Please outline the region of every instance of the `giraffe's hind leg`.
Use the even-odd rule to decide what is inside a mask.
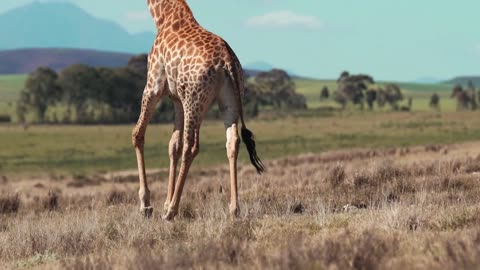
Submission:
[[[147,218],[151,216],[153,211],[150,200],[150,190],[149,190],[146,176],[144,154],[144,145],[147,126],[153,115],[156,107],[161,98],[162,91],[157,91],[147,86],[144,91],[142,100],[141,111],[138,121],[132,133],[132,142],[136,153],[139,176],[139,182],[140,186],[139,190],[140,208],[141,211]]]
[[[224,123],[226,131],[226,149],[230,170],[230,184],[231,188],[230,209],[230,214],[237,218],[240,214],[240,209],[238,201],[237,167],[237,160],[239,151],[240,139],[238,132],[239,109],[233,86],[228,79],[220,92],[217,99],[224,118]]]
[[[216,96],[215,90],[218,82],[216,81],[206,81],[200,83],[197,85],[186,90],[186,94],[182,100],[182,104],[184,113],[184,123],[183,142],[182,159],[179,172],[175,186],[175,190],[166,214],[165,213],[164,219],[171,220],[177,215],[179,208],[180,200],[189,170],[194,159],[199,154],[199,136],[200,128],[203,118]]]
[[[175,189],[176,172],[177,168],[178,162],[182,154],[183,146],[184,115],[183,107],[179,100],[173,100],[175,108],[175,118],[174,129],[169,145],[169,156],[170,160],[169,179],[167,197],[164,206],[164,210],[167,211],[170,204],[172,200]]]
[[[184,129],[183,144],[182,159],[178,177],[172,199],[169,206],[167,211],[164,217],[165,220],[172,220],[177,215],[179,208],[180,200],[183,190],[187,175],[195,157],[199,154],[199,141],[200,121],[200,117],[191,115],[186,112],[184,120]]]

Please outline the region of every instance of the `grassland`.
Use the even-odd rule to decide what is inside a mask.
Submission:
[[[20,92],[24,85],[24,82],[26,78],[26,75],[2,75],[0,78],[0,115],[9,114],[7,115],[13,114],[14,104],[17,100]]]
[[[274,119],[260,119],[248,122],[248,127],[256,132],[259,154],[265,159],[279,158],[308,152],[317,153],[329,150],[370,147],[375,148],[383,148],[433,143],[453,143],[480,139],[480,112],[446,113],[375,113],[354,111],[335,114],[327,117],[303,116]],[[133,125],[122,126],[33,126],[25,130],[19,126],[0,126],[0,173],[6,175],[27,173],[32,174],[90,174],[116,170],[124,170],[136,168],[136,163],[131,144],[131,131]],[[213,165],[226,162],[224,130],[220,121],[206,121],[202,127],[200,138],[202,151],[195,161],[195,166]],[[172,129],[172,125],[150,125],[146,137],[146,158],[148,168],[168,167],[167,147]],[[239,156],[242,162],[246,162],[246,153],[242,150]]]
[[[228,170],[226,165],[218,167],[195,169],[188,180],[179,216],[173,223],[163,222],[160,216],[166,189],[165,177],[160,174],[150,175],[155,210],[153,219],[144,220],[138,212],[136,176],[125,175],[113,177],[73,178],[33,178],[16,181],[0,180],[0,259],[3,268],[30,269],[478,269],[480,265],[480,156],[480,142],[451,145],[431,145],[424,147],[402,147],[385,150],[372,149],[337,151],[320,154],[311,154],[265,162],[269,173],[259,178],[250,166],[239,166],[241,213],[239,220],[231,220],[228,215]]]
[[[296,80],[298,91],[307,97],[309,107],[314,110],[286,119],[262,119],[253,121],[249,124],[256,132],[260,149],[265,158],[276,158],[308,152],[319,152],[334,149],[356,147],[387,147],[417,144],[429,142],[449,143],[480,138],[476,113],[452,113],[455,101],[448,98],[450,86],[444,85],[401,84],[406,94],[414,96],[414,113],[406,113],[345,111],[340,113],[316,111],[326,106],[336,107],[332,101],[320,102],[319,92],[323,85],[336,90],[335,81]],[[34,126],[25,131],[22,127],[4,125],[0,127],[0,173],[6,174],[30,173],[57,174],[87,174],[134,168],[135,162],[130,144],[130,131],[133,126],[92,126],[88,127],[76,126]],[[202,128],[201,142],[202,151],[196,162],[199,166],[217,164],[225,161],[224,148],[224,132],[221,124],[208,120]],[[146,154],[149,167],[167,167],[167,158],[166,151],[171,129],[170,125],[155,125],[150,127],[147,136],[147,145]],[[14,104],[26,76],[18,76],[0,76],[0,113],[12,113]],[[434,92],[438,92],[442,97],[442,111],[448,111],[442,114],[431,112],[427,105],[429,96]],[[246,160],[243,152],[240,160]]]

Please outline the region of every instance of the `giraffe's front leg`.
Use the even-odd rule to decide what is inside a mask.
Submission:
[[[152,215],[153,211],[150,200],[150,190],[149,190],[146,176],[144,154],[144,145],[147,126],[153,115],[156,106],[160,99],[160,94],[154,92],[147,88],[146,88],[143,95],[141,112],[137,123],[132,133],[132,141],[136,154],[139,177],[139,182],[140,186],[139,191],[140,209],[144,216],[148,218]]]

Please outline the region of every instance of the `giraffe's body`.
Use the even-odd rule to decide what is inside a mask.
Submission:
[[[159,31],[149,56],[148,77],[142,100],[142,110],[137,124],[132,135],[133,144],[136,150],[140,181],[140,192],[141,208],[147,216],[151,215],[150,195],[146,179],[143,150],[145,131],[157,104],[163,97],[170,96],[175,105],[176,116],[174,131],[169,145],[170,169],[168,192],[165,208],[167,212],[165,218],[171,220],[177,213],[182,191],[190,166],[199,150],[199,132],[201,123],[205,114],[214,100],[218,100],[221,109],[224,113],[224,122],[227,132],[227,154],[230,163],[231,179],[231,200],[230,211],[234,214],[239,214],[237,187],[236,163],[240,139],[239,140],[237,124],[239,117],[242,123],[242,137],[247,146],[252,163],[260,173],[264,170],[263,165],[256,155],[252,133],[246,129],[243,120],[241,99],[244,89],[242,66],[233,51],[223,39],[207,31],[198,24],[185,0],[148,0],[149,9]],[[182,158],[179,174],[176,174],[177,165],[180,158]]]

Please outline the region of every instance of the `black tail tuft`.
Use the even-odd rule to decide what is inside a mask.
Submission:
[[[250,160],[252,164],[256,169],[259,175],[266,171],[264,165],[258,156],[256,152],[256,147],[253,134],[251,131],[244,127],[242,127],[241,132],[242,139],[246,146],[250,157]]]

